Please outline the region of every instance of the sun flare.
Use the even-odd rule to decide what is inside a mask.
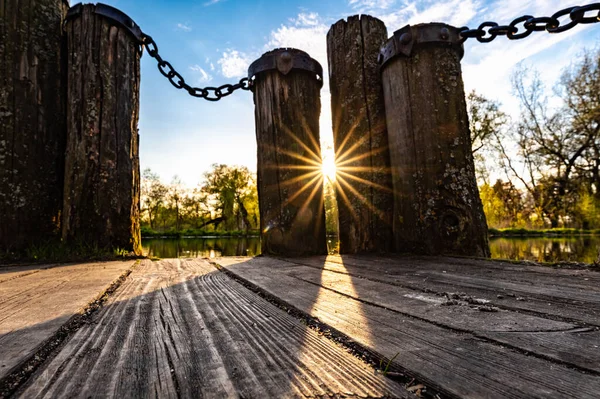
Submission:
[[[331,150],[329,151],[325,150],[323,154],[322,169],[322,173],[325,178],[332,182],[336,181],[337,170],[336,165],[334,152]]]

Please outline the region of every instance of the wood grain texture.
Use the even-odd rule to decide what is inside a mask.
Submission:
[[[387,38],[387,29],[382,21],[367,15],[360,15],[337,21],[327,33],[327,47],[331,96],[332,118],[337,169],[336,194],[339,212],[340,253],[389,252],[393,249],[393,195],[382,83],[377,60],[380,48]]]
[[[556,320],[553,315],[540,312],[525,315],[517,309],[500,308],[493,311],[480,310],[482,306],[493,307],[505,299],[496,298],[497,294],[508,294],[499,289],[495,290],[493,301],[472,293],[467,286],[454,286],[451,291],[426,291],[415,284],[429,284],[428,264],[435,263],[431,269],[446,268],[438,278],[451,281],[456,269],[467,274],[467,269],[476,269],[481,274],[488,264],[494,264],[498,273],[502,263],[469,260],[463,267],[460,259],[429,258],[401,257],[330,256],[322,257],[283,259],[267,258],[242,259],[222,258],[217,261],[229,270],[296,308],[340,331],[356,342],[389,358],[399,352],[394,364],[437,390],[453,397],[476,398],[567,398],[595,397],[600,384],[598,330],[584,322]],[[543,278],[577,282],[559,270],[552,278],[552,271],[529,266],[525,267],[531,276],[518,279],[517,274],[510,277],[512,283],[524,287],[536,285],[534,274]],[[590,302],[600,301],[600,295],[596,289],[589,292]],[[446,294],[456,293],[459,299],[452,304]],[[583,280],[591,287],[596,283]],[[556,283],[556,293],[562,288]]]
[[[38,245],[58,236],[61,209],[65,143],[66,132],[65,128],[64,61],[62,26],[67,8],[62,0],[2,0],[0,4],[0,249],[21,250],[30,245]]]
[[[262,246],[262,253],[294,256],[299,255],[326,254],[325,221],[319,130],[320,100],[320,86],[314,74],[300,70],[291,70],[286,76],[275,69],[258,74],[254,83],[254,95],[258,165],[257,170]],[[300,50],[287,49],[292,54]]]
[[[125,272],[133,266],[134,261],[112,262],[71,265],[50,265],[42,268],[22,267],[8,269],[9,273],[4,274],[5,269],[0,269],[0,381],[23,361],[36,352],[44,342],[55,334],[61,326],[95,299]]]
[[[382,72],[395,197],[394,233],[396,249],[402,252],[422,253],[435,255],[444,254],[455,254],[486,257],[490,255],[485,217],[476,182],[471,146],[468,120],[459,54],[456,49],[432,45],[426,46],[415,45],[409,57],[400,56],[393,59],[383,67]],[[426,25],[418,25],[412,29],[419,29]]]
[[[205,260],[164,260],[159,262],[144,261],[130,276],[91,324],[84,326],[62,349],[53,360],[44,366],[20,393],[22,397],[196,397],[223,398],[235,397],[256,398],[329,397],[384,397],[405,398],[412,397],[397,384],[379,375],[335,344],[217,270]]]
[[[115,26],[108,20],[93,13],[94,4],[83,5],[83,11],[81,16],[68,22],[66,27],[68,38],[68,68],[69,72],[67,124],[68,128],[62,235],[65,240],[71,242],[83,242],[104,247],[118,247],[141,254],[141,240],[139,220],[140,183],[138,130],[140,70],[140,53],[135,40],[125,29]]]

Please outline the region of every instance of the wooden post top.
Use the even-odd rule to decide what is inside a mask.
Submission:
[[[143,43],[143,34],[141,29],[137,23],[131,18],[120,10],[111,6],[102,3],[94,4],[88,4],[78,3],[69,9],[65,20],[70,21],[81,17],[84,7],[89,7],[93,9],[93,13],[109,20],[113,23],[127,30],[139,43]]]
[[[378,60],[379,65],[383,69],[389,61],[398,56],[403,56],[408,57],[412,55],[413,51],[417,48],[425,46],[433,46],[454,48],[462,59],[464,52],[463,41],[460,36],[460,29],[443,23],[427,23],[429,24],[408,25],[394,32],[393,36],[385,42],[381,49]]]
[[[309,56],[309,54],[301,50],[293,48],[279,48],[265,53],[258,59],[251,64],[248,70],[248,78],[251,79],[263,72],[277,70],[285,76],[292,70],[303,70],[314,74],[321,88],[323,84],[323,69],[319,62]]]

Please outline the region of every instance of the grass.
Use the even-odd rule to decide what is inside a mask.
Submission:
[[[132,259],[137,258],[134,254],[122,248],[113,248],[101,247],[96,244],[90,244],[82,242],[67,245],[57,240],[51,240],[44,243],[34,244],[20,251],[6,250],[0,251],[0,264],[15,263],[62,263],[75,262],[116,260],[123,259]]]
[[[382,369],[381,374],[386,377],[389,372],[390,367],[393,361],[398,357],[400,352],[398,352],[388,361],[384,369],[383,364],[383,359],[380,360],[380,369],[381,371]]]
[[[585,229],[565,228],[543,229],[538,230],[534,229],[516,228],[509,228],[501,229],[489,228],[489,235],[493,237],[522,237],[567,236],[590,235],[600,235],[600,229]]]

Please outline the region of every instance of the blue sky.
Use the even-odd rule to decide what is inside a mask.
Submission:
[[[162,57],[171,62],[190,84],[198,86],[214,86],[237,81],[245,75],[248,65],[266,51],[281,46],[296,47],[306,51],[326,68],[326,34],[331,24],[350,15],[367,13],[382,19],[387,25],[389,34],[409,23],[444,22],[457,26],[467,25],[473,27],[489,19],[505,25],[520,15],[548,16],[565,7],[592,3],[579,0],[446,0],[442,1],[376,0],[331,0],[325,1],[245,0],[102,0],[107,4],[121,9],[139,24],[157,42]],[[250,92],[239,92],[216,103],[193,98],[175,89],[157,71],[155,61],[146,54],[142,58],[140,138],[141,168],[151,167],[167,183],[177,174],[189,188],[195,186],[213,163],[238,164],[256,171],[256,148],[254,128],[254,107]],[[518,109],[511,95],[510,75],[517,63],[524,61],[538,70],[549,87],[558,78],[562,69],[570,64],[584,47],[590,48],[600,44],[600,23],[576,28],[553,36],[542,31],[518,42],[500,38],[491,43],[483,45],[472,39],[466,43],[463,72],[466,90],[476,89],[479,93],[502,102],[510,113],[516,114]],[[324,146],[331,146],[332,140],[328,82],[327,77],[322,93],[321,137]]]

